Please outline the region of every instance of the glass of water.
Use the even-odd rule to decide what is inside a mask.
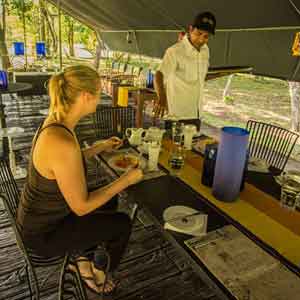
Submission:
[[[149,171],[153,171],[158,170],[158,162],[160,150],[161,146],[159,142],[153,141],[155,142],[152,142],[148,143],[148,156],[149,154],[148,167]]]
[[[171,167],[170,172],[171,175],[175,176],[179,176],[180,172],[184,166],[185,154],[183,147],[178,145],[174,145],[172,150],[170,154],[169,161],[169,166]]]
[[[184,124],[180,122],[173,122],[172,125],[172,138],[173,144],[177,145],[181,145],[182,144],[183,134]]]
[[[281,198],[280,200],[281,206],[286,208],[290,210],[295,210],[297,205],[298,206],[299,206],[300,196],[300,188],[299,184],[295,182],[290,180],[287,180],[283,182],[281,190]]]

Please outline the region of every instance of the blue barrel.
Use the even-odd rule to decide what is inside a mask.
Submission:
[[[45,42],[37,42],[36,45],[36,52],[37,56],[41,56],[45,57],[46,55],[46,49]]]
[[[221,131],[221,136],[218,150],[213,183],[213,195],[219,200],[227,202],[235,201],[238,197],[240,192],[242,180],[244,175],[245,166],[247,154],[249,131],[238,127],[223,127]]]
[[[8,87],[8,78],[7,73],[6,71],[2,71],[1,69],[0,74],[0,89],[7,89]]]
[[[14,55],[18,56],[19,55],[23,55],[25,54],[24,43],[25,42],[13,42],[14,51]]]
[[[146,87],[149,88],[153,88],[153,82],[154,76],[151,70],[148,70],[146,80]]]

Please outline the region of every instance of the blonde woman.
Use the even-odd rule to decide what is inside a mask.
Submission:
[[[103,291],[108,294],[116,287],[112,280],[106,280],[106,275],[92,255],[87,255],[88,250],[93,250],[104,241],[107,245],[111,259],[111,271],[117,267],[128,241],[131,230],[131,223],[129,217],[122,213],[103,210],[118,193],[143,178],[140,168],[131,170],[109,185],[90,192],[87,189],[84,158],[88,158],[103,151],[110,151],[120,146],[122,142],[116,136],[82,151],[77,140],[74,129],[79,120],[89,114],[95,112],[97,104],[100,98],[100,78],[98,72],[87,66],[72,66],[65,69],[62,73],[52,76],[49,83],[50,105],[49,114],[38,130],[33,140],[28,170],[28,176],[22,194],[18,209],[17,222],[23,236],[25,244],[38,254],[48,257],[63,255],[67,252],[78,253],[77,263],[83,280],[88,288],[97,293]]]

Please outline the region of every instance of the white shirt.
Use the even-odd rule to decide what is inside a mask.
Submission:
[[[167,49],[162,62],[158,70],[163,74],[168,104],[169,114],[178,118],[183,119],[197,118],[202,116],[201,115],[203,108],[204,83],[208,69],[209,63],[209,49],[206,44],[201,47],[199,51],[192,45],[186,36],[179,42]]]

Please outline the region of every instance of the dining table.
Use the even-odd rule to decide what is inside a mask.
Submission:
[[[274,265],[279,266],[281,276],[286,277],[293,276],[290,284],[300,281],[300,212],[288,210],[280,206],[280,188],[274,179],[274,173],[247,172],[245,185],[236,201],[228,203],[219,200],[212,195],[212,188],[202,184],[201,179],[203,168],[204,156],[193,150],[185,150],[185,162],[183,168],[174,177],[169,162],[170,153],[173,146],[172,141],[165,138],[162,143],[162,150],[159,156],[159,169],[161,173],[157,176],[149,177],[137,184],[128,188],[132,201],[147,211],[154,219],[157,224],[179,251],[188,258],[195,269],[200,275],[203,280],[212,281],[228,299],[236,299],[236,294],[226,285],[226,281],[220,279],[213,270],[213,265],[208,265],[209,257],[205,255],[204,259],[198,257],[188,244],[193,242],[191,235],[166,229],[163,215],[166,209],[171,206],[187,206],[208,215],[207,228],[207,239],[219,232],[235,231],[235,236],[238,232],[240,240],[246,240],[245,245],[255,245],[258,254],[252,253],[255,258],[262,250],[263,261],[270,264],[265,268],[270,272]],[[219,245],[212,243],[220,252],[226,262],[226,254]],[[272,286],[277,279],[273,281],[267,275],[265,286]],[[253,266],[254,270],[250,271],[251,276],[257,273],[260,266]],[[235,245],[235,251],[247,253],[247,249],[239,249],[239,245]],[[131,147],[138,153],[142,156],[135,147]],[[107,158],[102,157],[103,161],[107,163]],[[295,293],[294,289],[289,289],[291,293]],[[144,159],[147,159],[147,155],[143,154]],[[210,251],[210,255],[215,252]]]

